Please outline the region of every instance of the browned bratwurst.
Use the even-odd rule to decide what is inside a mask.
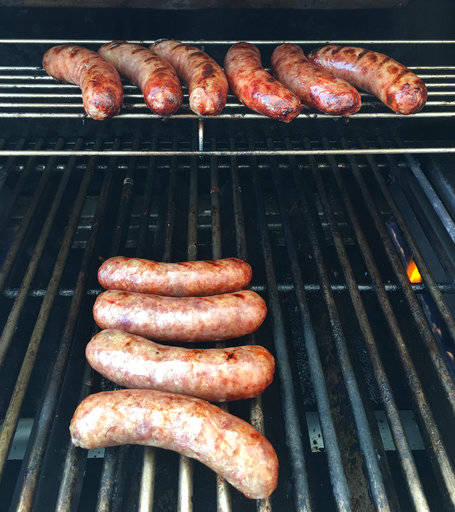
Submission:
[[[184,44],[178,41],[172,40],[165,40],[151,46],[152,50],[160,56],[168,61],[176,70],[180,78],[187,84],[189,91],[189,105],[192,111],[199,115],[218,115],[223,109],[226,102],[228,90],[228,85],[226,77],[223,71],[214,59],[198,48]]]
[[[148,107],[158,115],[167,116],[177,111],[183,100],[181,85],[175,70],[168,62],[157,55],[151,50],[137,44],[133,44],[122,41],[114,41],[104,45],[98,50],[99,54],[109,62],[123,75],[141,89]]]
[[[72,441],[76,446],[89,449],[127,444],[137,444],[169,449],[202,462],[220,475],[249,498],[259,499],[268,497],[276,488],[278,472],[278,462],[276,454],[269,441],[249,424],[242,420],[205,401],[197,398],[152,390],[117,390],[98,393],[88,396],[77,408],[71,421],[70,430]]]
[[[327,45],[311,53],[309,57],[314,63],[322,68],[331,72],[339,78],[346,80],[355,86],[373,94],[394,111],[401,114],[413,114],[420,110],[427,100],[427,90],[423,81],[402,64],[383,54],[356,47]]]
[[[183,342],[224,340],[243,336],[256,331],[265,319],[267,309],[264,301],[257,293],[248,290],[206,297],[166,297],[157,295],[111,290],[100,294],[96,299],[93,309],[94,320],[101,329],[111,328],[118,329],[152,339]]]
[[[105,377],[119,385],[129,388],[153,389],[189,395],[211,401],[227,401],[244,399],[258,396],[273,380],[275,362],[273,356],[264,347],[252,345],[217,349],[193,349],[165,346],[153,342],[139,336],[113,329],[106,329],[95,335],[86,347],[86,358],[90,365]]]
[[[245,42],[241,42],[233,45],[228,51],[225,57],[224,66],[229,83],[231,89],[241,102],[251,109],[274,119],[287,122],[291,121],[300,113],[302,106],[298,97],[262,68],[260,51],[255,45]]]
[[[99,283],[105,288],[155,294],[167,296],[206,296],[236,291],[244,289],[249,285],[252,275],[252,271],[249,264],[237,258],[231,258],[208,261],[195,261],[175,263],[165,263],[142,259],[117,256],[106,260],[99,269],[98,274]]]
[[[359,93],[354,87],[344,80],[337,78],[330,72],[318,67],[307,58],[299,46],[286,43],[277,47],[272,54],[271,63],[275,77],[294,93],[308,106],[328,114],[339,115],[348,115],[357,112],[361,105],[361,98]]]
[[[123,101],[123,89],[119,75],[114,67],[95,52],[79,46],[71,45],[61,45],[48,49],[43,58],[43,67],[48,74],[58,80],[64,80],[79,86],[82,90],[83,104],[87,115],[97,120],[103,120],[116,115],[119,111]]]

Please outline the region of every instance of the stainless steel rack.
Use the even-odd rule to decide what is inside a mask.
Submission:
[[[39,66],[0,66],[0,118],[35,118],[76,119],[85,117],[78,88],[70,84],[59,83],[47,75]],[[353,120],[367,119],[428,118],[438,118],[453,117],[455,113],[455,66],[448,65],[432,66],[415,66],[410,66],[426,83],[429,91],[428,102],[422,111],[411,116],[404,116],[392,112],[373,96],[362,93],[363,106],[360,112],[349,118]],[[140,92],[135,86],[125,83],[124,109],[113,119],[151,119],[160,117],[148,111]],[[234,95],[230,94],[225,109],[219,116],[214,117],[204,116],[203,120],[222,119],[243,120],[267,118],[244,107]],[[18,39],[4,40],[0,39],[0,44],[45,46],[70,43],[87,45],[95,47],[109,41],[103,40],[86,40]],[[399,41],[362,40],[358,41],[330,41],[331,43],[373,45],[407,45],[411,44],[424,45],[451,45],[455,41]],[[185,41],[202,47],[209,51],[213,48],[222,48],[225,52],[234,41],[201,41]],[[337,117],[308,111],[302,113],[294,122],[305,120],[328,119]],[[186,93],[183,108],[170,119],[200,119],[188,109]],[[292,41],[307,48],[328,43],[322,41]],[[253,41],[260,46],[279,45],[283,41]],[[147,44],[154,41],[136,41]]]

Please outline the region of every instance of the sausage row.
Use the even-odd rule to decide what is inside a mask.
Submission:
[[[207,341],[237,337],[255,331],[265,318],[267,309],[261,297],[246,289],[252,277],[251,267],[244,261],[234,258],[211,261],[164,263],[134,258],[114,257],[104,262],[98,272],[98,281],[108,290],[98,296],[93,309],[94,317],[99,326],[107,328],[94,336],[86,347],[86,359],[96,371],[117,384],[131,389],[93,394],[83,400],[74,413],[70,426],[71,441],[82,448],[95,448],[132,443],[171,449],[206,464],[248,497],[258,499],[267,497],[276,489],[278,472],[277,456],[269,441],[249,424],[211,404],[205,400],[221,402],[256,397],[272,382],[275,365],[274,357],[264,347],[252,345],[224,348],[196,349],[162,345],[146,338],[161,339],[167,341]]]
[[[182,104],[181,80],[188,86],[190,109],[199,115],[218,115],[223,109],[227,100],[228,85],[241,102],[251,109],[274,119],[289,122],[301,113],[302,103],[321,112],[337,115],[351,115],[362,107],[357,87],[373,94],[394,111],[401,114],[413,114],[420,110],[426,102],[427,92],[424,82],[403,65],[383,54],[355,47],[328,45],[313,52],[307,58],[299,46],[292,44],[282,44],[274,50],[271,61],[273,76],[262,67],[260,50],[254,45],[244,42],[234,44],[225,55],[224,72],[214,59],[198,48],[172,40],[163,40],[156,43],[149,48],[121,41],[116,41],[103,45],[97,53],[79,46],[69,45],[56,46],[47,51],[43,59],[43,68],[54,78],[73,83],[81,87],[85,112],[95,119],[106,119],[117,114],[122,104],[123,93],[119,72],[141,89],[147,106],[155,113],[165,116],[175,113]]]

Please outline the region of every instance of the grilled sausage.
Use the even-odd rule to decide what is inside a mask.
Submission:
[[[267,310],[265,303],[260,296],[249,290],[206,297],[165,297],[157,295],[112,290],[104,292],[97,297],[93,309],[94,318],[99,327],[119,329],[148,338],[167,341],[180,341],[185,342],[222,340],[244,336],[257,330],[265,318]]]
[[[183,96],[180,82],[174,69],[168,62],[157,55],[151,50],[138,45],[120,41],[114,41],[104,45],[98,50],[99,54],[109,62],[123,75],[141,89],[147,105],[152,111],[161,116],[167,116],[177,111],[181,104]]]
[[[355,113],[360,109],[361,103],[360,95],[354,87],[345,81],[335,77],[332,73],[318,67],[308,60],[299,46],[292,44],[282,44],[275,49],[272,55],[271,61],[273,72],[277,79],[294,93],[308,106],[328,114],[339,115],[347,115]]]
[[[98,274],[99,283],[105,288],[155,294],[167,296],[206,296],[242,290],[248,286],[253,273],[249,264],[236,258],[230,258],[211,261],[196,261],[176,263],[163,263],[142,259],[117,256],[106,260],[99,269]]]
[[[198,48],[184,44],[174,40],[165,40],[151,46],[154,52],[168,61],[176,70],[180,78],[187,84],[189,91],[189,104],[192,111],[199,115],[217,115],[223,110],[227,98],[228,86],[225,74],[221,68],[214,59]]]
[[[97,120],[104,120],[117,114],[123,102],[123,91],[121,81],[118,73],[114,67],[95,52],[79,46],[71,45],[61,45],[48,49],[43,58],[43,67],[48,74],[58,80],[64,80],[79,86],[82,90],[83,104],[87,115]]]
[[[287,122],[293,120],[300,112],[302,107],[298,97],[264,70],[261,63],[261,57],[259,49],[251,43],[241,42],[233,45],[228,51],[225,57],[224,66],[231,89],[241,102],[251,109],[274,119]]]
[[[169,449],[202,462],[220,475],[249,498],[259,499],[268,497],[276,488],[278,472],[278,462],[276,454],[268,440],[248,423],[209,403],[197,398],[152,390],[120,390],[97,393],[86,397],[76,410],[70,424],[71,441],[77,446],[88,449],[127,444],[136,444]]]
[[[415,113],[421,109],[427,100],[427,90],[423,81],[403,65],[383,54],[355,47],[327,45],[311,53],[309,57],[315,64],[331,72],[339,78],[346,80],[355,86],[375,95],[384,103],[395,112],[406,115]]]
[[[217,349],[192,349],[164,346],[135,335],[113,329],[107,329],[95,335],[86,347],[86,358],[90,365],[105,377],[119,385],[130,388],[153,389],[194,396],[211,401],[225,401],[245,399],[257,396],[273,381],[274,359],[268,350],[260,346],[245,346]]]

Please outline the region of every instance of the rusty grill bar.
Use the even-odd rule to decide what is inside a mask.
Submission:
[[[453,275],[435,273],[396,200],[389,177],[407,172],[437,208],[442,227],[450,231],[450,215],[426,176],[429,166],[455,150],[450,140],[397,139],[392,129],[372,131],[337,125],[329,139],[318,123],[315,133],[255,120],[263,116],[241,113],[250,122],[224,125],[232,115],[221,116],[221,128],[185,113],[178,125],[138,124],[133,137],[122,135],[119,121],[92,133],[90,124],[77,134],[0,139],[0,193],[4,198],[0,245],[0,311],[3,319],[0,336],[1,431],[0,436],[0,488],[10,511],[55,510],[133,511],[252,510],[424,511],[455,507],[455,478],[453,464],[455,413],[454,383],[431,332],[416,293],[428,291],[444,323],[444,335],[455,336]],[[238,343],[259,343],[271,349],[278,361],[274,384],[259,398],[224,406],[265,433],[277,449],[281,468],[278,490],[270,499],[255,502],[247,500],[220,478],[197,463],[163,450],[131,446],[105,449],[103,460],[94,459],[69,443],[68,424],[75,406],[90,393],[113,387],[85,364],[84,347],[96,330],[90,315],[95,294],[99,293],[95,272],[101,260],[118,253],[167,261],[235,256],[248,260],[254,268],[253,288],[266,297],[270,315],[259,332]],[[37,68],[1,66],[0,71],[0,117],[7,117],[4,86],[39,87],[47,80]],[[422,276],[423,284],[411,284],[386,228],[387,219],[396,220]],[[7,459],[19,418],[34,417],[25,457],[19,464]],[[452,94],[455,66],[415,66],[431,82],[441,77],[441,91],[430,88],[430,98]],[[54,91],[38,93],[40,117],[55,117],[49,107],[66,97],[79,101],[69,87],[48,83]],[[414,410],[426,450],[414,450],[400,411]],[[308,441],[307,412],[318,412],[324,448],[319,454]],[[384,450],[374,413],[384,410],[397,454]],[[0,43],[50,44],[63,41],[0,41]],[[436,113],[430,100],[428,115],[450,116],[450,109]],[[192,41],[203,45],[228,45],[230,41]],[[433,246],[433,259],[442,260],[442,247]],[[455,41],[412,41],[417,44],[450,44]],[[32,91],[16,94],[21,105]],[[154,118],[147,112],[122,116]],[[362,41],[357,44],[392,43],[388,41]],[[141,98],[127,87],[127,97]],[[81,116],[66,110],[62,117]],[[105,41],[83,41],[94,45]]]

